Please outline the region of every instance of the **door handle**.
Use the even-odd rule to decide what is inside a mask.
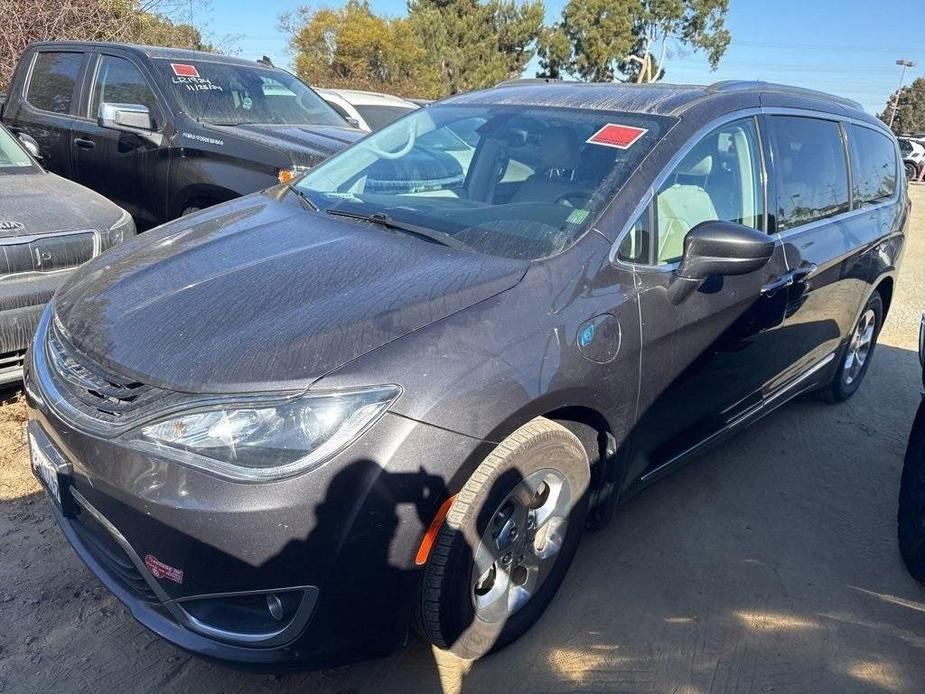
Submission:
[[[772,295],[781,289],[789,287],[798,282],[801,282],[816,272],[818,268],[816,264],[812,263],[804,263],[797,268],[778,277],[762,287],[761,294],[765,296]]]
[[[86,149],[91,149],[95,147],[95,142],[89,139],[83,138],[77,137],[79,138],[74,138],[73,142],[79,147]]]

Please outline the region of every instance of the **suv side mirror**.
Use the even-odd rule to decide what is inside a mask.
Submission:
[[[42,158],[41,152],[37,141],[29,135],[25,133],[19,133],[17,137],[25,150],[36,160],[41,160]]]
[[[773,254],[775,245],[773,239],[765,233],[736,223],[721,221],[708,221],[696,225],[685,237],[683,257],[669,286],[669,298],[676,304],[683,300],[707,278],[714,275],[727,276],[747,274],[759,270],[767,264]]]
[[[105,103],[100,104],[98,115],[98,125],[103,128],[136,134],[159,145],[161,136],[154,132],[154,126],[148,107],[139,104]]]

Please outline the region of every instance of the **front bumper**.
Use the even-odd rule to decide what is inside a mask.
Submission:
[[[74,428],[48,403],[33,364],[28,363],[25,380],[31,430],[37,441],[67,462],[69,473],[57,518],[68,539],[88,566],[145,626],[179,646],[205,656],[247,663],[273,663],[297,659],[321,667],[385,653],[404,643],[420,576],[413,557],[429,522],[447,495],[453,473],[480,448],[478,441],[388,413],[347,450],[311,472],[282,481],[249,484],[227,480]],[[303,595],[298,612],[272,638],[254,639],[254,631],[231,631],[195,617],[193,608],[209,600],[300,591]],[[147,566],[148,557],[182,572],[182,580],[156,574]]]

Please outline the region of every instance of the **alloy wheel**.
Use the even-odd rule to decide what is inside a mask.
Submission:
[[[876,313],[871,309],[867,309],[861,317],[852,335],[845,358],[845,385],[851,385],[861,373],[872,349],[876,322]]]

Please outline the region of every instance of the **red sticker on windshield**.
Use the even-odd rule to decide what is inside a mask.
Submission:
[[[623,149],[628,149],[638,141],[649,130],[637,127],[614,124],[607,124],[600,129],[586,141],[587,143]]]
[[[180,64],[170,63],[171,67],[175,75],[183,77],[194,77],[198,78],[199,74],[197,69],[194,65],[184,64]]]

